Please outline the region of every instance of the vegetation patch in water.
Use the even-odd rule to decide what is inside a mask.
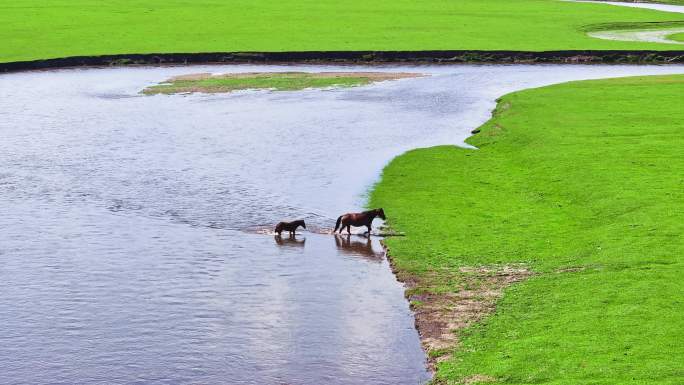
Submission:
[[[317,73],[295,72],[277,72],[275,73],[247,73],[214,75],[205,73],[189,75],[177,76],[157,85],[146,88],[142,92],[147,95],[162,94],[173,94],[198,92],[209,93],[225,93],[238,90],[255,89],[266,89],[278,91],[291,91],[312,88],[347,87],[365,85],[374,82],[420,76],[419,74],[405,73],[359,72],[325,72]]]

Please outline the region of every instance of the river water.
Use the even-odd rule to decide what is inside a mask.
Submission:
[[[643,74],[684,73],[684,67],[588,66],[360,66],[216,66],[77,69],[0,75],[0,360],[3,384],[71,383],[144,384],[418,384],[430,379],[411,312],[375,238],[339,237],[303,231],[292,241],[253,231],[286,218],[302,218],[315,231],[330,228],[339,214],[362,208],[365,193],[388,160],[408,149],[439,144],[462,144],[470,131],[487,119],[497,97],[515,90],[570,80]],[[219,95],[140,96],[140,89],[174,75],[203,72],[292,71],[396,71],[425,73],[429,76],[345,89],[286,92],[248,91]]]

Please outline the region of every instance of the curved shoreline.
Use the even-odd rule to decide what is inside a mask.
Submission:
[[[432,328],[439,328],[443,326],[435,322],[430,323],[430,318],[442,321],[450,315],[448,309],[455,308],[462,312],[464,307],[456,300],[460,299],[458,290],[453,293],[444,294],[444,288],[447,288],[454,284],[453,276],[459,277],[459,273],[463,267],[474,269],[468,266],[477,266],[471,261],[461,261],[462,264],[453,263],[457,267],[447,267],[443,265],[436,267],[431,266],[432,270],[428,269],[426,273],[415,273],[425,266],[415,267],[415,271],[399,265],[403,262],[406,265],[409,254],[413,258],[420,259],[427,253],[425,250],[427,243],[416,247],[415,249],[407,251],[406,247],[399,253],[392,254],[389,244],[382,243],[386,250],[386,254],[394,273],[400,281],[407,285],[408,290],[406,294],[407,298],[411,303],[416,316],[416,325],[427,352],[431,369],[438,373],[435,369],[435,365],[445,359],[450,359],[450,353],[462,342],[458,340],[459,335],[450,340],[444,341],[452,344],[443,349],[436,348],[431,352],[429,349],[430,346],[429,339],[432,335],[439,334],[439,329],[436,333]],[[541,277],[548,276],[552,277],[562,273],[576,273],[584,271],[588,267],[586,259],[579,264],[571,263],[565,260],[565,264],[557,264],[554,262],[547,262],[548,265],[541,268],[533,264],[529,265],[514,265],[517,263],[521,263],[525,260],[512,258],[504,261],[493,257],[493,261],[484,259],[478,267],[483,268],[484,276],[496,275],[504,277],[499,286],[495,286],[494,295],[491,296],[489,304],[479,299],[482,304],[481,308],[486,310],[482,313],[470,312],[476,315],[469,319],[470,323],[456,323],[457,327],[450,327],[451,331],[460,330],[478,322],[481,318],[480,317],[490,315],[498,304],[498,301],[501,297],[501,291],[506,289],[511,284],[516,283],[524,280],[529,277],[534,276]],[[373,194],[377,193],[377,188],[385,181],[385,194],[390,191],[388,195],[379,199],[379,201],[377,196],[371,198],[371,205],[382,205],[387,208],[387,199],[392,199],[391,190],[399,185],[405,186],[411,179],[405,179],[409,174],[420,174],[419,167],[416,167],[416,158],[411,158],[412,162],[410,167],[404,168],[394,165],[395,169],[400,169],[387,177],[386,171],[393,165],[389,164],[383,171],[383,178],[375,185]],[[512,92],[500,97],[491,117],[486,123],[480,126],[483,130],[485,136],[483,138],[497,137],[499,131],[505,129],[496,121],[502,119],[497,115],[507,110],[511,107],[510,98],[521,92],[529,91],[530,89]],[[495,381],[500,378],[486,365],[482,365],[481,369],[476,372],[484,374],[472,374],[468,377],[463,377],[459,379],[466,382],[470,378],[478,376],[488,381]],[[432,162],[436,161],[453,164],[455,163],[453,158],[448,158],[443,154],[436,156],[433,154],[428,157]],[[453,371],[441,378],[437,377],[435,383],[448,382],[447,379],[452,380],[457,379],[453,375]],[[440,251],[447,255],[455,253],[452,245],[451,249],[445,246]],[[450,302],[446,301],[446,305],[440,302],[444,298],[451,294],[457,299]],[[466,287],[469,287],[466,291],[469,295],[465,299],[469,300],[474,297],[469,294],[473,289],[471,283],[467,283]],[[436,146],[431,148],[423,148],[416,151],[440,151]],[[500,271],[490,269],[491,266],[504,266]],[[602,81],[620,81],[620,77],[611,79],[602,79]],[[421,326],[420,321],[421,316],[425,318],[427,324]],[[400,157],[414,156],[406,153],[398,157],[394,158],[393,163]],[[405,227],[399,229],[408,235],[409,229]],[[419,302],[418,308],[413,306],[414,300]],[[452,312],[454,319],[459,321],[462,319],[454,318],[459,315]],[[397,185],[393,185],[384,180],[386,178]],[[471,143],[481,149],[481,144]],[[483,296],[478,293],[474,298],[480,298]],[[494,140],[492,139],[485,139],[484,145],[488,145],[487,140]],[[424,309],[425,314],[420,314],[420,309]],[[434,168],[439,168],[444,165],[441,163]],[[437,190],[436,196],[444,192]],[[426,266],[435,261],[425,262]],[[397,203],[395,209],[403,204]],[[425,182],[435,188],[434,184]],[[432,287],[437,287],[439,290],[433,290]],[[399,248],[397,244],[390,245]],[[415,200],[412,200],[412,204],[416,204]],[[431,282],[436,279],[437,284]],[[560,86],[560,84],[555,84],[552,86]],[[487,169],[486,165],[480,167]],[[511,265],[506,265],[506,263],[514,263]],[[443,214],[443,209],[438,211]],[[414,225],[418,228],[422,225]],[[452,231],[449,233],[456,233],[456,231]],[[404,167],[408,163],[404,162]],[[482,293],[487,293],[487,291],[482,291]],[[559,210],[562,206],[558,205]],[[471,300],[470,305],[474,304]],[[479,161],[475,160],[473,164]],[[395,182],[400,179],[399,183]],[[583,82],[575,82],[579,84]],[[476,224],[475,228],[479,228]],[[446,242],[442,241],[442,245]],[[399,255],[403,252],[403,256]],[[483,277],[479,277],[478,281]],[[548,87],[536,88],[539,89]]]
[[[305,63],[346,64],[406,63],[455,64],[531,64],[536,63],[559,64],[684,64],[684,50],[659,51],[655,50],[637,50],[633,51],[617,50],[590,50],[526,51],[437,50],[439,51],[309,51],[287,52],[239,52],[127,54],[92,56],[81,56],[25,61],[0,63],[0,73],[80,67],[151,65],[224,64],[236,63],[283,64]]]

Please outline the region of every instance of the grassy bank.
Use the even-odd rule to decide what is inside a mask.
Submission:
[[[463,0],[457,1],[431,0],[420,2],[405,0],[359,1],[252,1],[238,0],[193,2],[174,0],[154,0],[143,2],[117,0],[105,2],[90,0],[18,0],[0,5],[0,62],[5,62],[82,55],[136,53],[248,51],[365,50],[419,50],[442,49],[491,50],[528,50],[532,51],[578,49],[675,49],[665,44],[607,41],[587,37],[584,31],[586,25],[609,23],[663,22],[684,19],[679,15],[649,10],[617,7],[603,4],[574,3],[551,0]]]
[[[412,285],[411,293],[459,296],[459,291],[472,290],[472,281],[462,273],[480,267],[525,266],[537,274],[508,288],[494,315],[459,332],[460,343],[454,352],[446,348],[431,355],[452,354],[438,365],[437,381],[456,383],[464,378],[489,380],[504,384],[681,384],[684,372],[680,357],[684,356],[684,260],[684,177],[684,110],[680,107],[684,90],[684,75],[576,82],[514,93],[501,99],[494,117],[467,141],[480,149],[470,150],[447,146],[411,151],[391,161],[371,196],[371,206],[384,207],[393,228],[407,235],[386,240],[400,276]],[[419,313],[424,303],[415,301]]]
[[[668,38],[675,41],[684,42],[684,33],[676,33],[678,34],[669,35]]]
[[[149,95],[160,94],[172,94],[197,92],[208,93],[226,93],[239,90],[254,89],[266,89],[278,91],[290,91],[311,88],[346,87],[350,87],[369,84],[374,82],[420,76],[419,74],[401,73],[359,72],[326,72],[316,73],[294,72],[273,72],[271,73],[238,73],[218,75],[206,74],[198,74],[178,76],[170,79],[162,83],[145,88],[142,93]]]

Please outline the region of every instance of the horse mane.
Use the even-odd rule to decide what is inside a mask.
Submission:
[[[363,211],[362,214],[371,214],[375,213],[379,211],[378,209],[373,209],[371,210]]]

